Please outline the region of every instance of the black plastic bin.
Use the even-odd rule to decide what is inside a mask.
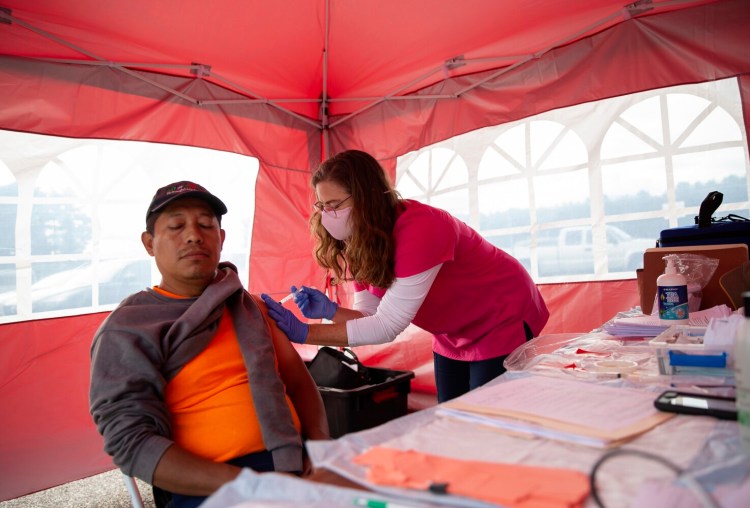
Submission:
[[[348,433],[371,428],[407,414],[407,398],[410,391],[411,379],[415,377],[413,371],[399,371],[363,366],[351,352],[347,354],[332,348],[323,347],[308,365],[317,385],[325,406],[330,429],[331,437],[336,438]],[[350,367],[356,365],[356,370]],[[345,386],[338,387],[329,385]]]

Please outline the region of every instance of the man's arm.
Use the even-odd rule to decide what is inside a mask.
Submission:
[[[326,412],[321,395],[307,368],[296,350],[283,331],[279,329],[274,320],[268,317],[265,303],[259,297],[254,296],[270,329],[276,353],[279,372],[288,394],[300,419],[303,439],[329,439],[330,435]]]
[[[165,451],[157,465],[153,477],[153,484],[161,489],[186,495],[201,496],[207,496],[211,494],[224,484],[233,480],[240,473],[241,468],[228,464],[216,462],[196,456],[174,443]]]
[[[278,366],[281,377],[286,387],[287,392],[295,408],[300,420],[303,439],[329,439],[330,435],[326,412],[322,398],[318,389],[307,368],[296,350],[283,332],[270,320],[273,324],[271,325],[273,339],[278,360]]]

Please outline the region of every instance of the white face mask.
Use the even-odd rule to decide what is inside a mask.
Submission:
[[[321,222],[323,226],[329,233],[333,237],[338,240],[347,240],[352,234],[351,226],[349,222],[349,216],[351,211],[351,207],[346,208],[333,211],[321,211]]]

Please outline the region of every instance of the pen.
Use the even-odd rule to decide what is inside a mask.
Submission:
[[[291,293],[286,296],[279,301],[280,304],[284,304],[285,303],[294,297],[294,295],[300,292],[302,288],[301,287],[296,291]]]
[[[412,507],[387,501],[374,499],[361,498],[357,498],[353,501],[355,506],[360,506],[370,508],[412,508]]]

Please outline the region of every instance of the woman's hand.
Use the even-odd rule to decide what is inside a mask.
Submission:
[[[325,294],[316,289],[304,286],[300,287],[298,291],[295,286],[291,286],[291,290],[294,295],[294,301],[304,316],[311,319],[317,319],[321,318],[325,319],[332,320],[338,309],[338,305],[330,300]]]
[[[261,294],[261,297],[266,304],[269,316],[276,321],[277,325],[287,336],[291,341],[300,344],[304,344],[307,339],[309,328],[307,324],[303,323],[290,311],[277,302],[267,294]]]

